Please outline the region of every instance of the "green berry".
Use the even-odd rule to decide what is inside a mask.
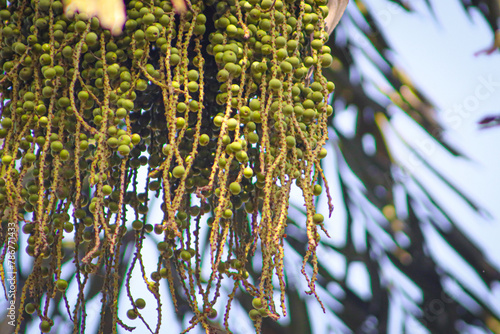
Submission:
[[[39,328],[42,333],[49,333],[51,329],[52,326],[51,325],[48,321],[44,320],[40,323]]]
[[[313,222],[317,224],[319,224],[323,222],[324,220],[324,216],[322,214],[318,213],[316,213],[313,217]]]
[[[130,148],[128,145],[121,145],[118,147],[118,151],[121,155],[126,156],[129,154],[131,149]]]
[[[51,150],[55,152],[59,152],[63,150],[63,144],[59,141],[55,141],[51,143]]]
[[[189,81],[197,81],[199,79],[199,75],[198,71],[194,70],[190,70],[187,75]]]
[[[65,291],[67,289],[68,285],[67,281],[62,279],[60,279],[56,282],[56,286],[59,291]]]
[[[137,298],[139,299],[136,299],[134,305],[135,303],[135,305],[138,309],[142,309],[145,308],[146,304],[145,300],[141,298]]]
[[[182,250],[184,251],[181,251],[180,255],[181,259],[187,262],[191,260],[191,256],[192,257],[190,252],[186,250]]]
[[[250,319],[253,321],[257,321],[261,316],[259,311],[255,309],[251,309],[253,310],[250,310],[249,315]],[[266,1],[268,0],[263,0]]]
[[[232,182],[229,187],[230,192],[234,195],[238,195],[241,191],[241,185],[237,182]]]
[[[256,309],[261,309],[263,306],[262,299],[260,298],[254,298],[252,302],[252,306]]]
[[[131,320],[133,320],[137,318],[137,316],[138,316],[136,311],[132,309],[129,309],[127,312],[127,317]]]
[[[201,146],[204,146],[208,145],[209,141],[210,141],[210,137],[206,134],[202,134],[199,139],[199,142]]]
[[[177,166],[173,169],[172,174],[175,178],[181,178],[185,173],[186,172],[184,167],[182,166]]]
[[[252,177],[253,175],[253,171],[250,167],[246,167],[243,172],[243,176],[248,179]]]
[[[11,163],[13,159],[12,156],[8,155],[4,155],[2,158],[2,164],[7,165]]]
[[[34,313],[36,309],[35,305],[31,303],[27,303],[25,307],[25,309],[26,313],[31,314],[33,314]]]

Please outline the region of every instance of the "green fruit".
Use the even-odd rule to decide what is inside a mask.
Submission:
[[[52,79],[56,76],[56,70],[53,68],[47,68],[43,73],[44,78],[47,79],[51,80]]]
[[[252,177],[253,175],[253,171],[250,167],[246,167],[243,172],[243,176],[248,179]]]
[[[60,151],[59,156],[62,161],[66,161],[69,160],[70,156],[70,154],[68,150],[63,149],[63,150]]]
[[[198,91],[199,89],[199,84],[194,81],[192,81],[188,83],[187,87],[189,91],[193,93]]]
[[[39,328],[42,333],[49,333],[51,329],[52,326],[48,321],[44,320],[40,323]]]
[[[52,142],[50,146],[51,146],[51,150],[55,152],[59,152],[63,150],[63,144],[59,141],[56,141]]]
[[[112,188],[110,185],[104,185],[102,188],[103,193],[106,197],[107,196],[111,194],[113,189]]]
[[[8,155],[4,155],[2,158],[2,164],[7,165],[11,163],[13,159],[12,156]]]
[[[139,220],[135,220],[132,224],[132,228],[135,230],[141,230],[143,226],[143,223]]]
[[[121,155],[126,156],[129,154],[131,149],[130,148],[128,145],[121,145],[118,147],[118,151]]]
[[[172,174],[175,178],[181,178],[185,173],[186,172],[184,167],[182,166],[177,166],[173,169]]]
[[[231,119],[228,119],[227,123],[226,123],[228,127],[229,132],[230,131],[234,131],[238,125],[238,121],[235,119],[233,118],[229,118]]]
[[[213,319],[217,317],[217,311],[215,309],[211,308],[208,312],[208,313],[207,317],[211,319]]]
[[[158,28],[155,26],[149,26],[146,30],[145,35],[147,40],[150,41],[156,41],[158,38],[160,33]]]
[[[255,309],[251,309],[253,310],[250,310],[249,315],[250,319],[253,321],[257,321],[261,316],[259,311]],[[266,1],[268,0],[263,0]]]
[[[230,184],[229,188],[230,192],[234,195],[238,195],[241,191],[241,186],[238,182],[234,182]]]
[[[145,308],[146,304],[145,300],[141,298],[137,298],[139,299],[136,299],[134,305],[135,303],[135,305],[138,309],[142,309]]]
[[[327,152],[326,148],[321,148],[321,149],[318,155],[318,158],[321,159],[325,158],[327,156]]]
[[[317,224],[321,224],[324,220],[324,216],[322,214],[318,213],[316,213],[313,217],[313,222]]]
[[[322,186],[318,184],[316,184],[313,189],[313,193],[315,196],[319,196],[322,192]]]
[[[199,79],[199,75],[198,71],[194,70],[190,70],[187,75],[189,81],[197,81]]]
[[[25,307],[25,309],[26,313],[31,314],[33,314],[34,313],[36,309],[35,305],[31,303],[27,303]]]
[[[90,46],[93,46],[97,44],[98,37],[96,33],[92,32],[89,32],[86,37],[85,40],[86,44]]]
[[[62,279],[60,279],[56,282],[56,286],[59,291],[65,291],[67,289],[68,285],[67,281]]]
[[[181,259],[187,262],[191,260],[191,256],[192,257],[190,252],[186,250],[182,250],[184,251],[181,251],[180,255]]]
[[[127,312],[127,317],[131,320],[133,320],[137,318],[137,316],[138,316],[136,311],[132,309],[129,309]]]
[[[199,139],[199,142],[201,146],[204,146],[208,145],[209,141],[210,141],[210,137],[206,134],[202,134]]]
[[[256,309],[261,309],[263,306],[262,299],[260,298],[254,298],[252,302],[252,306]]]
[[[228,209],[224,210],[224,211],[222,215],[224,218],[229,219],[233,216],[233,213],[231,209]]]

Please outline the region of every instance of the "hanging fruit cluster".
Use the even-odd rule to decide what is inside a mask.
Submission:
[[[34,261],[32,271],[22,288],[21,310],[39,315],[41,332],[49,332],[54,321],[47,314],[53,298],[65,293],[68,283],[61,278],[61,262],[64,255],[63,239],[75,241],[72,252],[79,293],[76,306],[67,308],[76,328],[82,328],[85,284],[92,275],[102,276],[102,318],[110,312],[115,332],[117,324],[128,328],[117,316],[117,297],[122,280],[128,286],[133,266],[143,262],[142,243],[151,233],[161,237],[157,271],[144,274],[144,281],[153,295],[160,299],[159,283],[168,284],[175,304],[175,276],[179,278],[194,316],[188,330],[200,324],[207,330],[223,279],[230,279],[256,299],[250,316],[259,332],[262,316],[278,317],[273,298],[272,275],[278,275],[284,304],[284,240],[290,191],[293,183],[301,189],[307,210],[308,245],[302,270],[313,294],[317,272],[316,249],[324,217],[315,211],[314,197],[320,194],[325,181],[319,160],[326,156],[327,119],[333,112],[326,99],[335,87],[323,77],[321,70],[332,62],[324,21],[328,11],[325,0],[267,0],[187,1],[187,11],[177,14],[169,1],[127,1],[127,20],[122,34],[115,36],[100,27],[99,19],[77,14],[70,18],[64,15],[64,4],[56,0],[2,1],[0,5],[0,99],[1,117],[0,140],[0,199],[2,252],[0,263],[5,259],[8,234],[4,224],[15,221],[18,231],[28,236],[25,251]],[[200,270],[202,254],[197,231],[205,220],[209,225],[211,275],[202,279]],[[136,252],[126,278],[117,275],[125,235],[135,236]],[[255,286],[249,282],[246,266],[256,254],[262,257],[262,270]],[[162,216],[148,217],[148,205],[153,197],[161,199]],[[132,307],[127,314],[130,319],[138,318],[145,301],[131,299]],[[140,170],[146,169],[146,189],[139,189]],[[307,276],[304,268],[309,260],[314,268],[312,276]],[[234,292],[226,304],[225,327]],[[17,320],[17,332],[23,320],[22,311]]]

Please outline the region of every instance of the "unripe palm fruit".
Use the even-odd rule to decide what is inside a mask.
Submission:
[[[317,224],[319,224],[323,222],[324,220],[324,216],[322,214],[318,213],[316,213],[313,217],[313,222]]]
[[[261,316],[259,311],[255,309],[251,309],[253,310],[250,310],[249,315],[250,319],[253,321],[257,321]],[[263,0],[265,1],[267,0]]]
[[[131,309],[127,311],[127,317],[131,320],[133,320],[137,318],[137,314],[135,310]]]
[[[138,309],[142,309],[146,306],[146,302],[141,298],[137,298],[139,299],[136,299],[134,303],[135,305]]]
[[[67,289],[68,285],[67,281],[62,279],[61,279],[56,282],[56,286],[59,291],[65,291]]]
[[[180,256],[182,260],[186,261],[186,262],[191,260],[191,256],[192,257],[190,252],[186,250],[182,250],[184,251],[181,251]]]
[[[233,195],[238,195],[241,191],[241,187],[239,183],[238,182],[234,182],[230,184],[229,189]]]
[[[173,169],[172,174],[173,176],[177,178],[181,178],[185,173],[185,168],[182,166],[177,166]]]
[[[39,327],[42,333],[49,333],[51,329],[52,326],[51,325],[48,321],[44,320],[40,323]]]
[[[252,302],[252,306],[256,309],[261,309],[263,306],[262,299],[260,298],[254,298]]]

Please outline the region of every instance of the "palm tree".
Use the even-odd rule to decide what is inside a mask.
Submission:
[[[432,229],[465,261],[489,289],[500,280],[500,270],[485,257],[481,249],[457,227],[451,215],[439,203],[437,195],[427,190],[421,180],[397,161],[388,143],[390,135],[397,132],[391,127],[389,105],[397,106],[453,156],[461,157],[460,150],[452,147],[441,137],[442,129],[436,118],[434,106],[394,64],[390,56],[391,48],[369,9],[368,0],[351,2],[338,28],[332,34],[329,41],[335,60],[324,75],[336,85],[335,95],[331,103],[336,107],[330,123],[329,155],[323,165],[332,190],[338,189],[338,195],[342,197],[342,208],[337,207],[337,211],[345,212],[346,220],[345,239],[338,241],[323,237],[318,250],[319,272],[317,292],[322,304],[303,292],[307,287],[297,273],[301,268],[294,263],[306,253],[307,239],[304,229],[305,211],[292,197],[285,244],[286,303],[288,307],[288,318],[279,322],[266,318],[262,325],[262,333],[347,333],[385,333],[389,331],[392,316],[406,321],[405,332],[415,333],[424,328],[431,333],[447,333],[464,332],[464,324],[500,333],[499,313],[486,298],[443,269],[429,253],[428,229]],[[369,52],[376,51],[375,66],[392,88],[384,93],[386,98],[375,98],[356,61],[359,52]],[[461,205],[466,205],[481,215],[481,207],[459,189],[400,136],[400,140],[422,166],[438,177],[445,187],[455,192],[461,199]],[[490,24],[493,31],[497,30],[497,19],[500,15],[498,1],[461,1],[465,9],[478,8]],[[176,316],[178,321],[185,323],[191,316],[188,300],[181,290],[172,289],[178,303]],[[333,119],[345,109],[354,110],[355,130],[349,133]],[[252,310],[252,297],[237,291],[232,309]],[[137,260],[132,251],[127,251],[116,269],[121,277],[126,277],[131,261]],[[96,297],[104,287],[101,280],[91,277],[85,300],[89,301]],[[361,46],[346,32],[347,26],[356,27],[369,42]],[[122,248],[132,250],[136,241],[132,234],[127,234],[122,242]],[[105,316],[100,323],[101,329],[109,331],[111,313],[103,309]],[[465,299],[450,295],[448,287],[452,284],[462,292]],[[327,194],[323,194],[317,201],[317,207],[326,211]],[[404,10],[412,10],[406,1],[392,1]],[[351,280],[364,280],[366,290],[360,290]],[[65,317],[59,307],[53,310],[52,317]],[[257,277],[260,273],[251,265],[248,270],[251,277]],[[28,332],[31,318],[27,316],[28,321],[23,323],[22,332]],[[70,263],[73,259],[69,249],[62,262]],[[211,325],[214,333],[224,332],[216,322]],[[224,286],[221,293],[229,294],[234,286]],[[0,332],[10,330],[5,321],[0,326]],[[21,285],[26,276],[21,267],[19,274]],[[182,283],[175,277],[178,287]],[[60,306],[66,302],[59,298]],[[425,1],[431,9],[432,2]],[[344,261],[343,267],[335,267]]]

